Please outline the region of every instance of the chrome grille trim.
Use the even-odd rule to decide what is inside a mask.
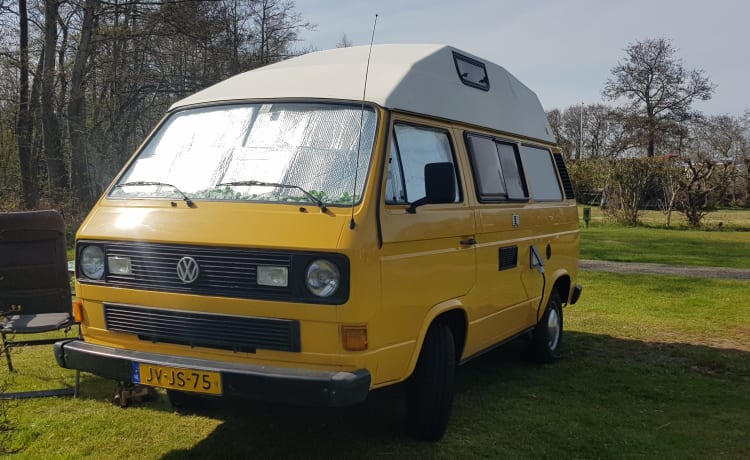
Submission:
[[[245,248],[234,248],[141,242],[89,240],[82,239],[76,242],[77,252],[76,276],[79,283],[130,289],[241,299],[252,299],[336,306],[345,304],[349,298],[350,266],[348,257],[342,253]],[[318,297],[308,290],[305,280],[307,267],[316,259],[326,259],[336,264],[341,274],[341,282],[338,291],[330,297]],[[99,246],[105,253],[105,273],[103,279],[90,279],[83,274],[80,265],[81,252],[89,245]],[[288,275],[288,286],[266,286],[257,284],[257,267],[266,265],[286,267]],[[177,263],[188,256],[198,262],[198,279],[180,280],[177,271]],[[120,274],[109,272],[109,257],[126,257],[130,259],[130,274]]]
[[[133,275],[117,275],[108,273],[106,279],[107,283],[118,286],[165,291],[246,298],[284,296],[284,289],[257,285],[257,265],[273,265],[291,268],[291,255],[287,253],[276,253],[245,249],[232,249],[144,243],[121,243],[111,242],[106,244],[106,255],[127,257],[131,259]],[[194,258],[200,264],[200,275],[194,283],[184,284],[177,276],[176,268],[179,260],[185,256]]]

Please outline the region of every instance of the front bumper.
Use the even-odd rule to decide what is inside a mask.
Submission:
[[[369,392],[371,376],[368,370],[362,369],[351,372],[313,370],[230,363],[119,349],[88,343],[78,339],[58,341],[54,348],[55,358],[61,367],[89,372],[107,378],[127,382],[132,381],[132,362],[162,366],[195,369],[222,373],[222,396],[243,397],[268,401],[329,406],[348,406],[363,401]]]

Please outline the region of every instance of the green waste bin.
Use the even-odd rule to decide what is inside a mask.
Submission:
[[[591,208],[589,207],[584,207],[583,210],[583,219],[585,227],[588,228],[591,218]]]

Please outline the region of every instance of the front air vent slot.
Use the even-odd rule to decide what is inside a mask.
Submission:
[[[125,305],[105,304],[104,308],[106,328],[111,331],[133,334],[142,340],[158,343],[166,343],[253,353],[258,349],[298,352],[301,350],[299,321],[294,320],[200,313]]]

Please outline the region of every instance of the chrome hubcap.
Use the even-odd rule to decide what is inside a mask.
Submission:
[[[560,318],[557,309],[551,309],[548,316],[547,327],[549,335],[549,340],[548,345],[550,350],[555,350],[558,346],[560,335]]]

